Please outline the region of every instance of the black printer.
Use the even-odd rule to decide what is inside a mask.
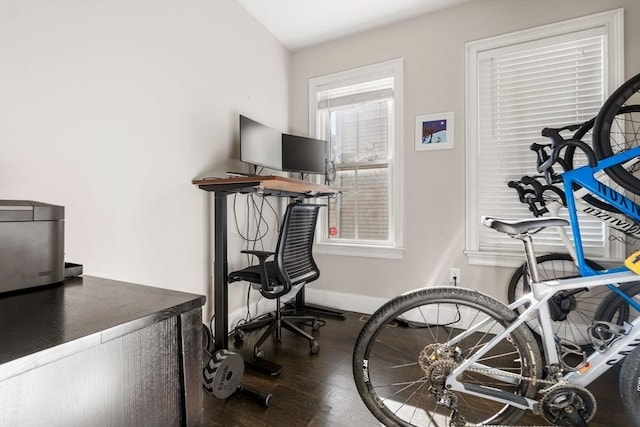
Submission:
[[[0,293],[63,282],[65,276],[64,245],[64,207],[40,202],[19,200],[0,200]]]

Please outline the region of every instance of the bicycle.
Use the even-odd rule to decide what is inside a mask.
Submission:
[[[553,425],[585,425],[595,414],[596,402],[586,386],[629,354],[632,361],[638,361],[640,350],[640,316],[617,327],[615,311],[601,336],[603,340],[600,350],[576,364],[570,362],[575,355],[558,344],[552,330],[548,302],[556,292],[638,281],[634,272],[620,272],[567,279],[555,279],[547,282],[539,280],[530,233],[547,226],[569,225],[566,220],[557,218],[537,218],[511,222],[488,218],[485,224],[524,240],[533,278],[531,292],[507,307],[493,298],[480,292],[463,288],[425,288],[408,293],[392,300],[376,311],[362,330],[356,342],[353,361],[357,388],[369,410],[385,425],[425,425],[510,424],[516,422],[525,410],[537,412]],[[545,364],[537,343],[525,321],[538,313]],[[620,376],[629,386],[629,378],[640,379],[640,365],[624,362]],[[640,400],[624,401],[639,424]],[[394,326],[400,318],[406,327]],[[514,310],[527,306],[519,316]]]
[[[596,412],[596,401],[586,387],[610,368],[623,360],[619,384],[622,399],[636,425],[640,425],[640,312],[638,276],[624,267],[603,271],[594,271],[585,263],[573,192],[575,187],[584,189],[634,220],[640,220],[640,206],[593,177],[600,170],[610,171],[640,156],[640,146],[619,152],[596,162],[591,148],[569,141],[586,152],[588,165],[563,172],[562,178],[572,225],[579,230],[573,237],[581,277],[540,280],[532,235],[547,227],[567,227],[570,221],[559,218],[538,218],[513,221],[483,217],[483,224],[522,241],[530,270],[532,291],[508,306],[481,292],[457,287],[439,287],[414,290],[391,300],[378,309],[363,327],[356,341],[353,358],[353,373],[358,392],[371,413],[385,425],[432,425],[463,426],[468,424],[513,424],[527,410],[540,414],[551,424],[586,426]],[[604,299],[598,311],[609,320],[593,322],[591,334],[597,351],[577,363],[570,363],[577,355],[564,349],[553,333],[548,302],[557,292],[596,288],[606,286],[615,293]],[[604,107],[596,120],[595,129],[602,138],[596,144],[612,144],[602,139],[613,116]],[[540,325],[543,354],[525,322],[534,315]],[[627,84],[616,91],[605,106],[621,107],[621,98],[630,98]],[[560,147],[554,147],[551,157],[540,165],[539,171],[545,174],[558,157]],[[628,304],[634,317],[625,319],[620,310]],[[549,182],[556,178],[548,174]]]

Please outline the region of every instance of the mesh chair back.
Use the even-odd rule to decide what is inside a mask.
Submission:
[[[291,287],[301,283],[306,283],[317,279],[320,273],[312,255],[312,249],[319,210],[321,206],[293,203],[287,207],[282,228],[276,250],[275,261],[280,279]]]

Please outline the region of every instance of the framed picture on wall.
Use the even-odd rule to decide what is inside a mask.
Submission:
[[[428,150],[449,149],[453,148],[454,144],[454,112],[440,113],[416,116],[415,143],[415,150],[418,151]]]

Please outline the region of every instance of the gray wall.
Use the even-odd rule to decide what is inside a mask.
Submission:
[[[294,52],[291,59],[290,114],[292,131],[308,132],[308,78],[400,57],[404,58],[404,118],[405,242],[406,252],[403,260],[387,260],[325,255],[318,256],[323,276],[312,286],[319,291],[329,291],[324,301],[333,305],[346,307],[356,305],[366,296],[372,297],[371,304],[417,287],[447,283],[450,267],[462,267],[462,284],[486,291],[501,299],[506,299],[506,284],[512,269],[469,266],[463,252],[465,241],[465,42],[476,40],[616,8],[625,8],[625,65],[627,77],[640,73],[640,2],[632,0],[474,0],[468,3],[358,35]],[[452,110],[455,114],[455,146],[453,150],[414,152],[414,116]]]

